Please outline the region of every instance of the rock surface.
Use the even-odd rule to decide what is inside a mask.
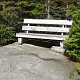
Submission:
[[[38,46],[29,45],[29,44],[18,45],[18,43],[15,43],[1,47],[0,48],[0,80],[77,80],[78,75],[73,64],[71,62],[64,58],[64,56],[59,54],[59,53],[54,52],[49,49],[40,47]]]
[[[52,46],[51,49],[52,50],[56,52],[63,53],[65,52],[65,49],[57,46]]]

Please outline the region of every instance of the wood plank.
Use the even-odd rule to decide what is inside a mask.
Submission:
[[[41,39],[45,39],[58,40],[64,40],[69,37],[66,35],[56,35],[48,34],[44,34],[32,33],[17,33],[16,36],[17,37],[30,38],[36,38]]]
[[[65,27],[67,28],[61,27],[44,27],[40,26],[42,27],[36,26],[23,26],[22,29],[23,30],[36,31],[40,31],[53,32],[67,32],[65,33],[69,32],[69,28]]]
[[[68,21],[70,20],[53,20],[41,19],[24,19],[24,22],[22,23],[26,23],[29,24],[27,23],[34,24],[50,24],[63,25],[72,25],[72,20]]]

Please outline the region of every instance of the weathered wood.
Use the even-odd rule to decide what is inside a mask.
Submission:
[[[69,28],[65,27],[67,28],[61,27],[49,27],[37,26],[23,26],[22,29],[23,30],[36,31],[40,31],[53,32],[67,32],[65,33],[69,32]]]
[[[68,39],[68,35],[64,35],[64,33],[68,33],[69,31],[69,27],[66,26],[72,25],[72,21],[66,20],[53,20],[39,19],[24,19],[24,24],[26,25],[22,26],[22,30],[26,31],[26,33],[18,33],[17,32],[16,37],[18,37],[18,43],[21,44],[22,44],[22,38],[34,38],[43,39],[58,40],[60,41],[60,47],[63,47],[63,42],[67,37]],[[42,32],[53,32],[53,34],[48,33],[47,34],[43,33],[39,33]],[[34,33],[35,32],[33,31],[38,31],[40,32],[38,33]],[[60,34],[54,34],[55,33],[62,33]],[[33,33],[28,32],[31,31],[33,32]],[[43,26],[43,25],[47,25],[48,26]],[[57,27],[52,26],[54,25]],[[35,26],[36,23],[37,26]]]
[[[44,34],[32,33],[17,33],[16,36],[17,37],[30,38],[36,38],[41,39],[45,39],[58,40],[64,40],[69,37],[66,35],[58,35],[48,34]]]
[[[24,19],[24,22],[22,23],[33,24],[50,24],[63,25],[72,25],[72,21],[66,20],[53,20],[41,19]]]

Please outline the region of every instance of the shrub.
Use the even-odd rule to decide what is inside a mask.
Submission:
[[[78,72],[80,76],[80,63],[78,63]]]
[[[5,25],[1,24],[0,25],[0,45],[8,44],[9,42],[14,41],[15,41],[14,37],[15,37],[14,31],[12,27],[6,27]]]
[[[78,80],[80,80],[80,63],[78,63],[78,67],[77,70],[79,75]]]
[[[65,39],[64,46],[65,50],[66,48],[66,54],[74,61],[79,61],[80,63],[80,10],[78,10],[76,11],[75,12],[73,16],[72,15],[73,19],[73,24],[70,29],[69,36],[69,37],[66,41]]]

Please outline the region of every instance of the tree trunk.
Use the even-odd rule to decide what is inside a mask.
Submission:
[[[48,0],[47,7],[47,18],[50,19],[50,0]]]

